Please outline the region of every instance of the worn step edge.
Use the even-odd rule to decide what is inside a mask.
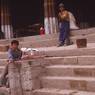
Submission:
[[[54,69],[58,68],[62,69],[60,68],[65,69],[63,68],[68,69],[70,68],[73,69],[75,68],[76,70],[77,68],[82,69],[95,69],[95,65],[84,65],[86,66],[82,65],[84,66],[80,65],[55,65],[51,66],[46,66],[46,68],[51,68],[49,69],[56,68]]]
[[[66,89],[74,89],[86,91],[94,91],[95,93],[95,77],[59,77],[53,76],[55,77],[51,76],[45,76],[47,77],[43,77],[41,78],[42,82],[42,87],[47,88],[51,88]]]
[[[38,89],[33,91],[34,95],[49,95],[47,94],[52,95],[95,95],[95,92],[89,92],[85,91],[71,90],[63,89],[65,90],[61,89],[57,89],[51,88],[52,89],[48,88],[41,88],[43,89]]]
[[[40,79],[46,79],[55,80],[53,79],[60,80],[71,80],[82,81],[80,80],[85,81],[95,81],[95,77],[59,77],[53,76],[55,77],[49,76],[45,76],[47,77],[43,77]]]
[[[95,77],[95,65],[52,65],[50,66],[46,66],[46,72],[45,77],[46,75],[49,76],[60,76],[58,77],[63,76],[70,76],[83,77]]]

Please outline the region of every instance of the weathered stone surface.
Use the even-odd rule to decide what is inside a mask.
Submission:
[[[79,56],[78,59],[78,64],[82,65],[83,64],[89,65],[87,64],[92,65],[94,65],[95,63],[95,56],[91,56],[87,55],[89,56]]]
[[[77,90],[67,90],[63,89],[65,90],[57,89],[43,88],[45,89],[41,89],[35,90],[33,91],[33,95],[74,95],[72,94],[77,92]]]
[[[80,56],[85,55],[83,56],[88,55],[95,55],[95,44],[88,44],[88,47],[86,48],[81,48],[79,49],[75,46],[77,45],[73,45],[65,47],[58,47],[60,48],[56,47],[50,47],[40,48],[36,48],[39,50],[39,54],[42,55],[43,54],[49,56],[59,57],[68,56]],[[0,52],[0,56],[3,60],[4,59],[8,58],[8,53],[7,52],[3,53],[5,52]]]
[[[82,90],[86,91],[87,87],[87,85],[86,81],[78,81],[72,80],[71,79],[70,84],[71,89],[75,89]]]
[[[46,66],[46,72],[48,76],[60,76],[58,77],[63,76],[71,76],[84,77],[95,77],[95,66],[91,65],[83,65],[85,66],[79,65],[58,65],[60,64],[56,65],[52,66],[53,65],[49,66]]]
[[[18,38],[14,38],[19,41],[20,41],[20,47],[32,47],[30,46],[35,47],[44,47],[57,46],[58,44],[58,40],[59,36],[58,38],[59,34],[57,33],[53,34],[45,35],[40,36],[42,35],[34,36],[24,37]],[[71,39],[75,44],[76,40],[76,39],[81,38],[87,38],[88,42],[93,43],[95,42],[95,36],[94,32],[95,28],[93,28],[89,29],[77,30],[71,31]],[[0,40],[0,44],[4,44],[7,45],[5,44],[9,45],[11,41],[12,40],[14,39],[10,39],[8,40]]]
[[[43,77],[42,79],[43,83],[42,81],[43,85],[43,87],[46,88],[51,88],[66,89],[74,89],[88,91],[95,91],[95,78],[92,78],[88,77],[90,78],[86,77],[87,78],[83,77]]]
[[[18,38],[20,39],[16,38],[20,41],[20,47],[45,47],[43,48],[37,48],[39,51],[39,55],[47,55],[48,57],[42,59],[30,60],[26,60],[17,62],[17,64],[10,64],[9,69],[10,86],[12,95],[95,95],[95,93],[76,91],[76,90],[93,91],[95,91],[95,48],[95,44],[90,42],[94,42],[95,40],[95,34],[92,30],[86,31],[84,29],[82,33],[81,30],[78,30],[72,35],[71,40],[76,41],[76,39],[81,38],[87,38],[88,42],[92,43],[90,44],[89,45],[88,43],[87,48],[81,48],[79,49],[75,46],[77,45],[73,45],[65,47],[56,47],[58,42],[58,34],[48,35],[32,37]],[[2,60],[0,60],[0,64],[5,64],[5,57],[7,60],[7,53],[0,52],[0,58],[4,59]],[[0,43],[6,43],[8,44],[12,41],[10,40],[2,40]],[[52,88],[51,90],[45,89],[46,88]],[[49,46],[53,46],[56,45],[55,47],[47,47]],[[70,90],[69,89],[77,89],[75,90]],[[0,71],[1,73],[1,69],[2,69],[1,67]],[[40,89],[43,88],[44,87],[44,89]],[[64,90],[62,90],[60,89],[64,89]],[[89,32],[92,31],[91,33]],[[60,65],[59,67],[57,66]],[[38,89],[40,90],[35,90]],[[77,35],[78,33],[78,37]]]
[[[82,56],[84,55],[80,56],[74,56],[60,57],[46,57],[42,60],[39,60],[39,64],[40,63],[46,66],[51,65],[81,65],[79,66],[84,65],[94,65],[95,63],[95,56],[93,55],[87,56],[89,55]],[[85,59],[87,60],[84,60]]]
[[[76,56],[74,57],[65,57],[63,63],[67,65],[69,64],[73,64],[71,65],[75,64],[73,65],[78,64],[77,57]]]
[[[57,56],[57,57],[61,56],[59,57],[64,56],[76,56],[89,55],[95,55],[95,47],[94,49],[95,45],[95,44],[88,44],[88,47],[86,48],[81,48],[79,49],[75,46],[77,45],[73,45],[65,47],[58,47],[60,48],[56,47],[44,48],[38,48],[39,52],[42,53],[43,53],[48,56]]]
[[[38,89],[33,92],[33,95],[95,95],[95,92],[91,92],[83,91],[73,90],[59,89],[45,88],[43,89]]]

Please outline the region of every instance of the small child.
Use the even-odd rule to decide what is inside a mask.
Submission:
[[[19,43],[17,40],[13,40],[11,43],[11,45],[8,51],[8,60],[8,64],[6,64],[5,70],[4,71],[1,77],[1,81],[0,79],[1,83],[0,86],[5,86],[7,82],[6,75],[7,77],[8,71],[8,65],[9,64],[15,61],[23,60],[34,59],[46,57],[43,55],[36,54],[36,56],[33,52],[33,51],[37,51],[37,49],[33,49],[29,48],[28,49],[26,48],[22,48],[20,51],[19,47],[18,49]],[[24,53],[25,53],[25,54],[24,55]],[[22,57],[22,55],[23,55],[23,56]]]
[[[11,62],[16,61],[21,59],[22,55],[22,51],[18,48],[19,44],[20,43],[16,40],[14,40],[11,42],[11,46],[8,51],[8,56],[9,62]]]
[[[4,71],[1,77],[1,85],[0,86],[2,86],[6,85],[7,79],[6,81],[6,77],[8,73],[8,65],[10,63],[21,59],[22,55],[22,51],[18,48],[19,44],[20,43],[16,40],[13,40],[11,43],[11,45],[8,51],[8,64],[6,64],[5,70]]]

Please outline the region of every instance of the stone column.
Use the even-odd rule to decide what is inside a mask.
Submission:
[[[55,4],[54,6],[54,0],[44,0],[44,24],[45,30],[45,34],[48,34],[57,33],[58,29],[58,25],[57,20],[55,14],[55,9],[54,11],[55,7],[54,9]]]
[[[6,39],[9,39],[13,37],[13,31],[12,27],[11,20],[10,10],[8,4],[8,0],[1,0],[1,30],[4,34]]]

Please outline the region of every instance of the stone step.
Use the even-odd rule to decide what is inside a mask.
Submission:
[[[93,55],[87,55],[83,56],[84,55],[80,56],[74,56],[60,57],[48,57],[43,59],[47,61],[45,62],[42,63],[46,63],[48,65],[95,65],[95,56]],[[85,59],[85,60],[84,61],[84,59]]]
[[[8,44],[13,40],[17,40],[21,42],[25,42],[28,41],[26,42],[31,41],[33,42],[38,41],[36,42],[42,41],[48,39],[56,38],[58,35],[58,33],[54,33],[54,34],[40,35],[33,36],[23,37],[14,38],[10,39],[6,39],[0,40],[0,44]]]
[[[33,91],[33,95],[95,95],[95,92],[89,92],[85,91],[71,90],[64,89],[63,91],[63,89],[59,89],[49,88],[41,88],[43,89],[38,89]]]
[[[59,41],[59,37],[58,36],[59,34],[54,35],[56,36],[51,36],[51,38],[45,38],[40,40],[40,39],[31,40],[27,40],[22,42],[20,42],[20,47],[34,47],[32,48],[37,47],[44,47],[57,46]],[[95,33],[91,34],[85,35],[81,35],[71,36],[71,38],[70,38],[73,43],[76,43],[76,39],[85,38],[86,38],[88,43],[94,43],[95,41]]]
[[[41,40],[37,39],[33,41],[32,39],[32,41],[30,40],[22,42],[20,42],[20,47],[34,47],[32,48],[39,47],[47,47],[54,46],[58,46],[59,40],[58,34],[59,35],[58,33],[56,37],[52,37],[47,39],[48,38]],[[88,43],[94,43],[95,41],[95,33],[92,34],[82,35],[71,36],[70,38],[71,40],[74,44],[76,43],[76,39],[79,39],[86,38]]]
[[[73,36],[80,35],[86,35],[95,33],[95,31],[94,33],[95,28],[87,28],[89,29],[85,29],[75,30],[71,31],[71,35]]]
[[[42,82],[43,89],[44,88],[50,88],[65,89],[73,89],[85,91],[95,91],[95,76],[94,78],[88,77],[58,77],[46,76],[48,77],[43,77],[41,78]]]
[[[56,65],[52,66],[47,66],[46,68],[46,72],[47,76],[59,76],[57,77],[64,76],[69,76],[82,77],[95,77],[95,65],[86,65],[84,66],[80,65],[82,66],[78,65],[64,65],[66,66],[62,65]]]
[[[94,43],[95,41],[95,33],[91,34],[85,35],[78,35],[71,37],[70,38],[73,43],[76,43],[76,39],[79,39],[86,38],[88,43]]]
[[[34,48],[43,47],[47,47],[58,46],[58,36],[57,38],[47,39],[41,40],[35,41],[37,40],[33,41],[29,40],[28,41],[20,42],[20,46],[18,47],[25,47],[29,48],[27,47]],[[76,44],[76,39],[86,38],[88,43],[94,43],[95,41],[95,34],[91,35],[93,34],[88,34],[90,35],[83,36],[79,36],[71,37],[72,42],[75,44]],[[4,52],[8,50],[9,44],[8,43],[5,45],[0,45],[0,51]]]
[[[77,46],[76,45],[72,45],[64,47],[65,46],[61,47],[52,47],[42,48],[38,48],[39,52],[42,53],[43,53],[48,56],[57,56],[55,57],[64,56],[76,56],[89,55],[95,55],[95,44],[93,43],[88,43],[88,44],[87,48],[77,48]]]
[[[31,36],[25,37],[13,38],[21,42],[29,41],[33,41],[33,42],[41,40],[50,39],[59,37],[58,36],[58,35],[56,32],[55,34],[51,34],[43,35]],[[93,34],[95,30],[95,27],[91,28],[85,29],[76,30],[72,30],[71,33],[72,36],[80,35],[84,35]],[[12,40],[14,39],[7,39],[5,40],[0,40],[0,44],[9,44],[11,41]]]
[[[48,66],[49,65],[81,65],[79,66],[84,65],[95,65],[95,56],[93,55],[87,55],[83,56],[75,56],[61,57],[46,57],[42,60],[39,60],[39,62],[43,64]],[[0,59],[0,66],[5,66],[7,63],[7,59]],[[31,60],[32,60],[32,59],[31,58]],[[85,60],[84,61],[84,59],[85,59]]]
[[[59,36],[58,38],[59,34],[56,35],[58,36],[53,37],[55,36],[52,37],[51,35],[51,38],[46,39],[48,38],[46,38],[42,40],[37,39],[33,41],[34,40],[23,41],[25,42],[20,42],[20,47],[34,47],[32,48],[39,47],[47,47],[54,46],[58,46],[59,40]],[[82,35],[71,36],[70,38],[71,40],[74,44],[76,43],[76,39],[79,39],[86,38],[88,43],[94,43],[95,41],[95,33],[92,34]]]
[[[42,35],[34,36],[24,37],[18,38],[14,38],[19,41],[20,41],[20,47],[33,47],[31,48],[38,47],[44,47],[57,46],[58,45],[58,41],[59,37],[57,36],[60,34],[57,33],[55,34]],[[95,28],[93,28],[89,29],[77,30],[71,31],[71,35],[74,35],[72,36],[71,37],[71,39],[75,44],[76,40],[76,39],[81,38],[87,38],[88,42],[93,43],[95,42],[95,33],[94,32]],[[14,40],[12,39],[7,39],[5,40],[0,40],[0,45],[1,43],[0,48],[1,48],[0,51],[6,51],[8,49],[6,48],[9,44],[10,45],[11,40]],[[4,47],[3,50],[2,49],[2,47]],[[5,44],[5,48],[4,46]]]
[[[39,53],[40,54],[44,54],[48,56],[62,57],[63,56],[76,56],[89,55],[95,55],[95,43],[88,43],[87,48],[77,48],[77,46],[76,45],[72,45],[64,47],[65,46],[61,47],[51,47],[37,48],[35,49],[38,49]],[[8,57],[8,56],[7,52],[0,52],[0,58],[3,59],[7,59]]]

